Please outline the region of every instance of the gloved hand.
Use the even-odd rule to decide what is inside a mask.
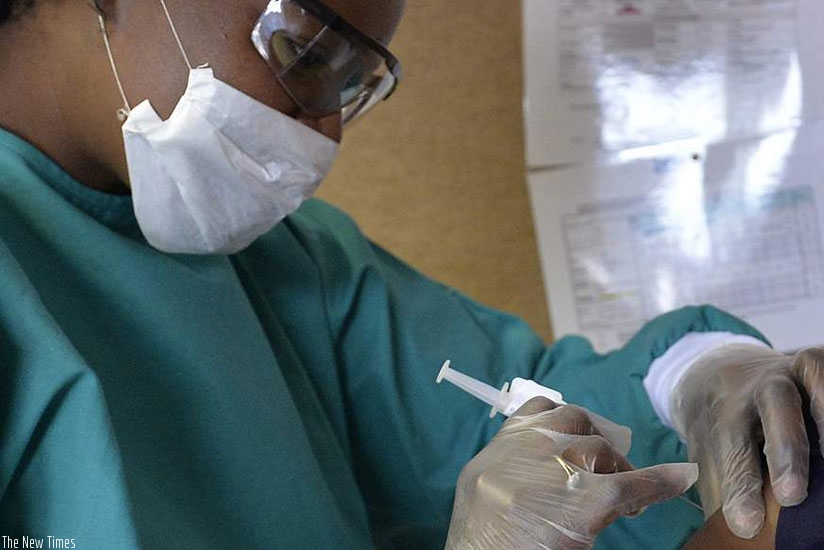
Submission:
[[[811,413],[820,430],[824,427],[824,349],[812,349],[800,352],[794,358],[764,347],[737,344],[725,346],[702,356],[677,384],[671,398],[670,409],[677,432],[687,443],[690,460],[697,461],[702,472],[698,487],[705,513],[708,517],[721,506],[730,530],[741,538],[753,538],[763,526],[765,506],[762,495],[761,447],[766,457],[773,491],[779,504],[790,507],[806,499],[809,464],[809,445],[802,410],[802,389],[809,398]]]
[[[498,434],[464,469],[459,478],[446,550],[519,550],[543,548],[557,550],[575,550],[592,548],[597,533],[621,515],[638,512],[646,506],[681,494],[694,483],[699,473],[695,464],[668,464],[635,471],[621,453],[617,452],[607,438],[618,435],[600,420],[593,421],[584,409],[570,405],[558,406],[546,398],[534,398],[524,405],[505,423]]]

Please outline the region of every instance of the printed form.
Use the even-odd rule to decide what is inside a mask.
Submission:
[[[749,137],[797,126],[802,120],[824,117],[824,68],[819,57],[823,43],[819,33],[824,23],[824,2],[809,0],[524,0],[526,86],[525,109],[528,166],[538,168],[587,160],[600,151],[616,151],[666,142],[700,137],[712,142]]]
[[[778,349],[789,351],[807,346],[824,344],[824,174],[820,160],[824,154],[824,122],[748,141],[703,147],[696,142],[663,147],[652,158],[624,159],[612,164],[591,164],[530,174],[530,188],[546,286],[556,336],[574,332],[589,337],[600,352],[623,345],[647,320],[679,306],[710,303],[748,320],[764,332]]]
[[[824,0],[522,0],[525,32],[525,121],[530,193],[555,336],[571,333],[588,335],[600,351],[620,346],[650,318],[683,305],[711,303],[754,323],[782,350],[824,344],[824,139]]]

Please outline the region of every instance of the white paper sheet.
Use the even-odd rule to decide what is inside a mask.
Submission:
[[[660,147],[651,158],[634,158],[637,152],[617,154],[611,163],[592,163],[556,170],[537,171],[530,174],[530,190],[555,336],[571,333],[586,335],[600,351],[620,346],[650,318],[683,305],[711,303],[754,323],[782,351],[824,344],[824,172],[824,123],[816,123],[750,141],[706,146],[697,141]]]
[[[824,63],[820,62],[824,44],[824,1],[812,0],[523,0],[525,39],[525,116],[528,166],[535,168],[553,166],[592,158],[599,153],[699,137],[712,142],[752,137],[799,125],[800,121],[824,117]]]

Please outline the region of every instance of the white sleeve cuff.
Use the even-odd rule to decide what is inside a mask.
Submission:
[[[713,332],[703,333],[691,332],[682,337],[663,354],[652,363],[643,381],[644,386],[655,411],[663,424],[673,429],[670,411],[670,397],[676,386],[686,373],[697,361],[704,354],[726,345],[735,344],[747,344],[768,347],[764,342],[751,336],[741,335],[725,332]]]

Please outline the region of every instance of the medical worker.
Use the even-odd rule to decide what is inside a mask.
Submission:
[[[745,538],[758,532],[763,522],[762,455],[778,502],[792,506],[806,497],[809,444],[801,415],[805,401],[820,426],[824,418],[821,354],[815,349],[791,358],[771,350],[756,330],[713,307],[689,307],[652,320],[622,349],[599,356],[583,338],[565,337],[549,348],[519,319],[488,309],[421,275],[366,239],[344,213],[309,198],[330,168],[345,125],[391,94],[401,78],[401,64],[385,49],[401,18],[404,0],[1,0],[0,5],[0,367],[0,534],[11,539],[54,537],[82,549],[182,548],[341,549],[389,548],[490,550],[532,548],[675,548],[700,526],[704,515],[683,498],[641,509],[684,492],[697,477],[704,514],[722,508],[732,531]],[[497,386],[518,375],[556,388],[580,408],[533,399],[505,423],[489,420],[483,405],[454,388],[435,386],[433,379],[446,357],[458,369]],[[632,428],[634,442],[626,458],[628,442],[586,409]]]

